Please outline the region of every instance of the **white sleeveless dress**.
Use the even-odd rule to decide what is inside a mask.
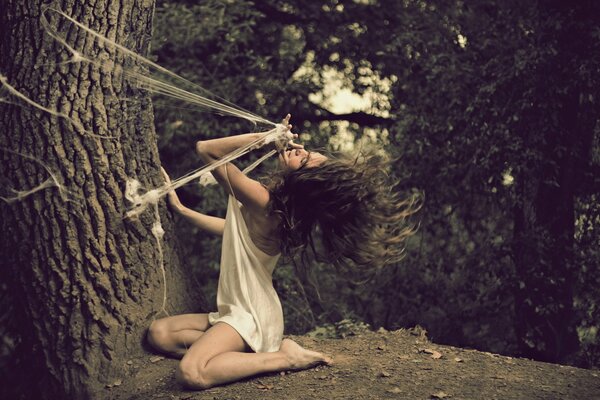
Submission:
[[[220,270],[217,297],[217,312],[209,313],[208,318],[211,325],[221,322],[231,325],[255,352],[273,352],[279,350],[283,335],[284,328],[282,307],[278,296],[272,284],[272,274],[280,255],[270,256],[255,246],[251,238],[240,208],[241,204],[233,196],[229,196],[222,246]]]

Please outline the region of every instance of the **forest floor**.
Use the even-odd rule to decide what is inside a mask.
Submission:
[[[600,371],[583,369],[504,356],[431,343],[422,331],[412,330],[385,331],[381,330],[340,339],[317,339],[305,336],[288,336],[303,346],[333,356],[335,364],[298,372],[274,373],[203,391],[190,391],[183,388],[175,381],[174,372],[178,361],[150,354],[143,359],[128,361],[129,376],[125,376],[106,387],[100,397],[114,400],[129,399],[141,400],[152,399],[189,400],[202,399],[451,399],[516,399],[523,400],[546,399],[600,399]]]

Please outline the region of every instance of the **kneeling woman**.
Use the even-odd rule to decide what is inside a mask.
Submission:
[[[281,254],[290,257],[314,248],[313,235],[317,230],[323,246],[322,258],[334,264],[369,268],[398,260],[402,252],[402,241],[413,231],[404,225],[405,217],[414,212],[412,200],[399,201],[390,189],[382,160],[377,155],[363,159],[334,159],[315,152],[308,152],[300,145],[290,141],[288,149],[279,153],[281,168],[274,173],[266,186],[248,177],[230,163],[215,169],[213,175],[229,194],[226,219],[201,214],[183,206],[174,191],[169,194],[169,202],[172,208],[205,231],[223,236],[219,283],[217,297],[218,312],[206,314],[184,314],[154,321],[148,331],[148,340],[153,347],[162,352],[182,359],[175,375],[184,384],[192,388],[203,389],[262,373],[309,368],[321,363],[329,364],[333,361],[326,355],[305,349],[290,339],[283,339],[283,316],[281,304],[272,284],[272,273]],[[196,149],[202,160],[209,163],[259,138],[261,134],[246,134],[198,142]],[[283,123],[290,128],[288,115]]]

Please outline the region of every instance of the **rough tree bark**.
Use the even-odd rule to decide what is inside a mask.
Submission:
[[[0,104],[0,147],[35,157],[51,169],[69,192],[69,202],[62,198],[56,188],[48,188],[17,202],[0,206],[2,263],[2,278],[9,281],[8,292],[13,301],[15,324],[19,328],[20,344],[13,353],[20,359],[12,376],[23,376],[29,383],[28,389],[40,391],[29,396],[52,398],[102,398],[99,392],[105,385],[126,376],[127,361],[143,354],[142,343],[145,329],[162,308],[163,281],[156,241],[151,232],[154,214],[151,208],[135,221],[123,219],[128,206],[123,194],[127,178],[137,178],[145,188],[157,187],[162,182],[150,99],[147,94],[133,89],[119,77],[84,63],[57,64],[63,48],[42,30],[40,22],[42,0],[31,1],[7,0],[0,15],[0,72],[14,86],[41,104],[59,109],[96,134],[113,136],[118,139],[102,139],[78,132],[69,122],[26,105]],[[55,5],[86,25],[141,54],[148,51],[154,0],[89,0],[85,2],[64,0]],[[166,232],[163,246],[168,289],[167,309],[182,312],[201,306],[202,299],[192,296],[174,248],[172,225],[161,201],[162,224]],[[2,183],[18,189],[31,189],[48,178],[48,173],[39,165],[7,151],[0,151]],[[88,41],[85,45],[96,57],[110,56],[106,49]],[[75,37],[71,26],[63,24],[60,29],[69,29],[70,38]]]

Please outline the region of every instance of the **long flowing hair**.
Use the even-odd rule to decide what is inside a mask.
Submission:
[[[304,268],[313,254],[317,261],[327,262],[350,272],[372,272],[386,265],[398,262],[404,255],[404,241],[417,230],[414,224],[409,224],[407,219],[420,208],[422,198],[418,193],[401,198],[389,174],[391,166],[387,158],[373,151],[362,151],[356,156],[342,155],[330,156],[318,166],[301,168],[297,170],[280,170],[271,175],[266,185],[270,192],[270,212],[280,218],[278,233],[282,255],[293,259],[299,254]]]

